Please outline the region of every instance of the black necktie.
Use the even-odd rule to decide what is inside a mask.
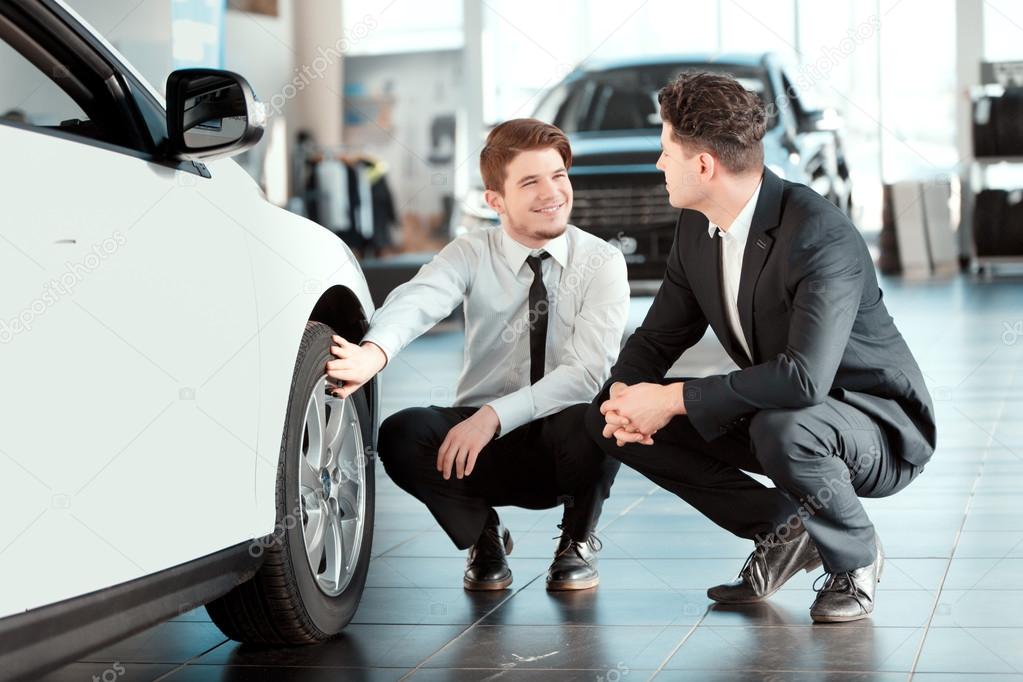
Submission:
[[[530,353],[530,380],[531,384],[535,383],[544,376],[545,368],[545,358],[549,303],[547,296],[547,291],[542,279],[541,263],[545,259],[550,257],[550,253],[543,252],[538,256],[527,256],[526,261],[535,276],[529,290],[529,308],[528,312]]]

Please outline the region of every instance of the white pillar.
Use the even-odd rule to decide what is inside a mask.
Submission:
[[[960,165],[961,195],[961,214],[959,234],[960,257],[969,256],[972,252],[973,196],[970,183],[970,163],[973,159],[972,136],[972,112],[970,96],[970,89],[980,83],[980,64],[984,56],[984,3],[980,0],[957,0],[956,5],[956,142]]]
[[[464,197],[469,188],[480,184],[478,169],[478,155],[484,140],[483,129],[483,14],[480,0],[463,0],[463,22],[464,42],[462,62],[462,73],[461,114],[456,123],[456,173],[454,184],[456,201]]]
[[[296,78],[302,83],[288,109],[292,133],[304,129],[309,130],[318,144],[330,146],[340,145],[342,140],[343,114],[343,53],[347,46],[342,25],[342,0],[297,0],[292,3]]]

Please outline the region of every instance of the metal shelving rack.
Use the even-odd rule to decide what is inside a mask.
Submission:
[[[970,215],[975,216],[975,197],[982,189],[994,189],[989,181],[988,172],[993,168],[1003,168],[1007,166],[1019,166],[1021,179],[1014,187],[1003,187],[1008,190],[1023,189],[1023,155],[1011,156],[987,156],[971,159],[969,166],[969,190],[972,197]],[[971,224],[970,255],[971,269],[978,273],[993,274],[995,266],[1023,266],[1023,253],[1008,255],[978,255],[976,247],[976,235]],[[973,88],[969,93],[974,102],[981,97],[1000,96],[1004,91],[1004,86],[996,84],[989,84]],[[1018,227],[1023,231],[1023,224]],[[990,76],[986,70],[984,74]],[[986,63],[984,66],[990,68]]]

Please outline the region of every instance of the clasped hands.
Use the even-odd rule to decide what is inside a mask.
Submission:
[[[600,411],[606,422],[601,434],[606,438],[615,438],[619,448],[627,443],[653,444],[653,436],[675,416],[686,414],[683,393],[683,381],[664,385],[653,383],[641,383],[630,386],[622,382],[616,382],[610,387],[609,398],[601,404]]]

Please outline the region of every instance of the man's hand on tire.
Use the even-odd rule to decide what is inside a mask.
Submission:
[[[337,335],[332,335],[333,344],[330,348],[331,354],[336,358],[327,362],[325,368],[328,378],[338,381],[338,387],[330,391],[334,397],[346,398],[375,376],[386,365],[387,359],[386,354],[373,342],[365,342],[361,345],[356,345]]]

